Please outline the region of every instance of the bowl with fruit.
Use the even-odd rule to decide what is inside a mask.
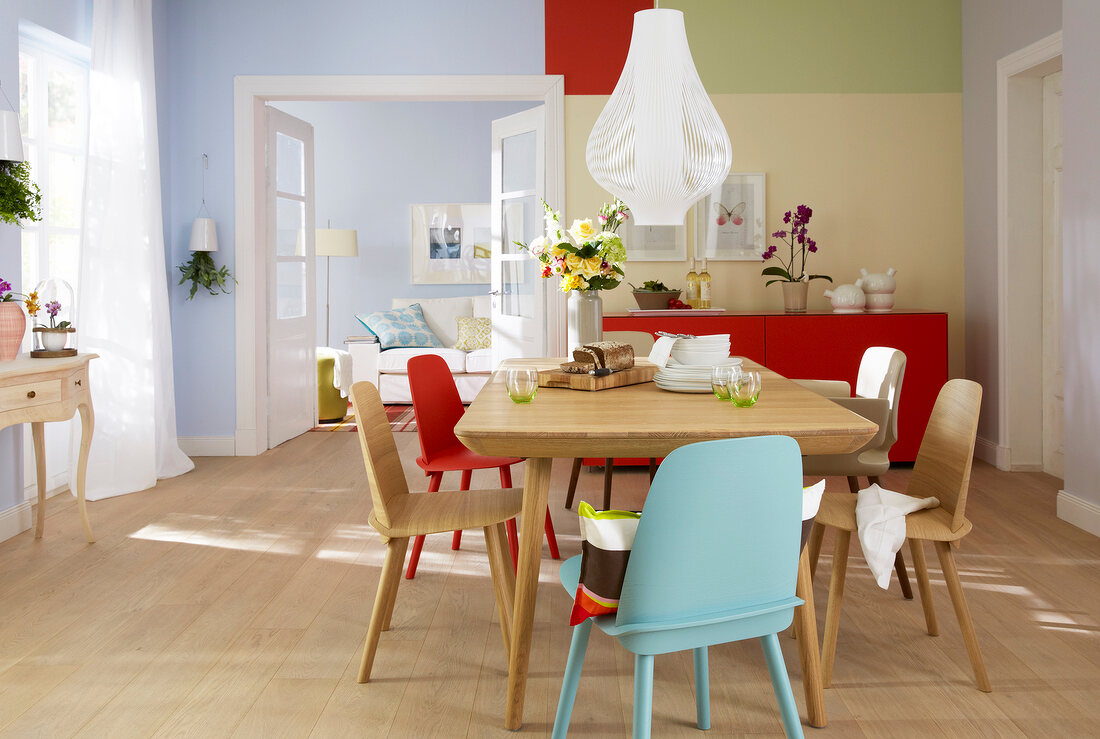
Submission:
[[[678,289],[670,289],[659,281],[650,280],[643,283],[640,288],[631,284],[634,296],[639,308],[643,310],[662,310],[679,307],[673,303],[682,304],[679,300],[682,291]]]

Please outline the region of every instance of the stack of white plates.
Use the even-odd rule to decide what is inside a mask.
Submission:
[[[694,337],[689,339],[682,338],[677,340],[671,351],[671,358],[682,365],[699,366],[711,366],[730,356],[730,334],[719,334]]]
[[[712,367],[720,365],[731,366],[740,366],[743,360],[739,357],[731,357],[727,357],[705,365],[691,365],[679,363],[674,360],[670,360],[666,367],[658,371],[653,379],[656,385],[662,389],[675,392],[698,393],[708,393],[712,391],[711,384]]]

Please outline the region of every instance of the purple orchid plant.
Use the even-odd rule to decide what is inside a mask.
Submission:
[[[832,282],[831,276],[805,273],[807,253],[816,253],[818,249],[816,241],[808,236],[807,226],[813,214],[812,208],[802,203],[793,211],[786,211],[783,220],[785,227],[771,234],[773,238],[781,239],[789,249],[789,259],[784,259],[777,255],[778,247],[770,244],[762,256],[764,262],[774,258],[784,266],[770,266],[763,269],[761,275],[776,277],[766,282],[766,286],[778,282],[798,282],[822,279]],[[797,274],[795,267],[798,263]]]

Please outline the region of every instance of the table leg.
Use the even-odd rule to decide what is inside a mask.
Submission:
[[[796,609],[799,635],[798,643],[802,677],[810,725],[821,729],[827,725],[827,719],[824,698],[816,617],[809,563],[808,550],[804,546],[799,562],[796,595],[804,600],[804,604]]]
[[[44,422],[32,422],[31,425],[33,445],[36,464],[36,473],[37,495],[38,504],[36,517],[35,538],[39,539],[43,536],[44,530],[46,502],[46,466],[44,442]]]
[[[519,551],[513,619],[512,640],[510,653],[505,725],[508,730],[521,729],[525,694],[542,547],[542,521],[546,512],[552,458],[529,458],[526,463]]]
[[[77,406],[81,419],[81,441],[79,451],[76,482],[78,506],[82,520],[87,542],[91,544],[95,542],[87,513],[85,496],[87,464],[94,427],[94,412],[90,400]]]

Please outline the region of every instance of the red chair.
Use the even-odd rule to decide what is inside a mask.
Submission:
[[[487,457],[476,454],[463,445],[454,434],[455,426],[465,411],[450,370],[445,360],[436,354],[412,357],[407,364],[409,384],[422,454],[415,462],[431,477],[428,492],[438,492],[444,471],[462,471],[460,490],[469,490],[473,470],[499,468],[501,485],[505,489],[512,487],[510,466],[524,460],[510,457]],[[406,580],[414,578],[425,536],[421,535],[415,538],[406,573]],[[550,513],[547,508],[545,519],[545,534],[551,555],[555,560],[560,558]],[[517,560],[518,546],[515,518],[506,522],[509,546],[514,568]],[[452,549],[456,550],[460,548],[461,531],[454,531],[452,541]]]

